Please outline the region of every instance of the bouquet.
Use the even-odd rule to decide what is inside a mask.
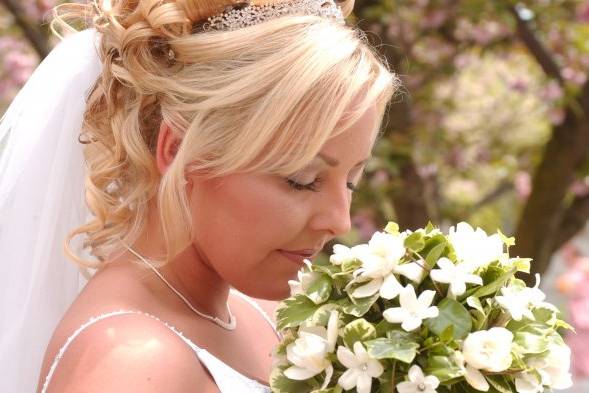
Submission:
[[[298,281],[290,281],[292,296],[282,302],[277,311],[277,324],[284,337],[274,351],[275,361],[270,379],[272,391],[279,393],[311,392],[320,393],[337,393],[354,389],[358,392],[439,393],[513,392],[538,393],[547,388],[562,389],[572,385],[569,369],[571,353],[561,337],[561,330],[573,328],[559,318],[559,309],[545,301],[545,295],[539,288],[539,274],[532,289],[514,275],[517,271],[529,273],[531,259],[509,256],[509,249],[516,241],[500,232],[490,235],[463,222],[451,227],[447,236],[431,224],[421,230],[400,232],[397,224],[390,222],[382,232],[376,232],[368,243],[349,247],[337,243],[329,260],[312,262],[305,259],[305,266],[298,274]]]

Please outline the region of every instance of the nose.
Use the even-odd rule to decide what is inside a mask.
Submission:
[[[317,194],[323,194],[317,201],[317,205],[310,223],[311,228],[316,231],[321,231],[328,232],[331,238],[347,233],[351,230],[351,224],[350,209],[352,194],[344,181],[344,186],[337,185],[324,187],[322,192]]]

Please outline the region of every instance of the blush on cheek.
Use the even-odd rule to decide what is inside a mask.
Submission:
[[[196,240],[214,268],[225,278],[235,280],[248,278],[254,281],[263,280],[262,284],[268,286],[271,280],[285,281],[271,290],[281,292],[289,289],[286,283],[297,271],[282,260],[276,250],[281,248],[299,246],[305,226],[305,208],[298,209],[293,206],[292,193],[285,192],[279,181],[268,176],[247,174],[234,174],[218,179],[200,183],[193,191],[191,200]]]

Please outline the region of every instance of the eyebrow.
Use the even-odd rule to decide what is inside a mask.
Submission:
[[[330,166],[334,167],[338,165],[339,165],[339,161],[333,157],[327,156],[326,155],[322,153],[318,153],[318,157],[320,158]],[[355,165],[354,164],[354,168],[359,166],[367,162],[371,157],[370,155],[369,157],[359,162]]]

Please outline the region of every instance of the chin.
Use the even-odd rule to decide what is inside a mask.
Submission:
[[[285,299],[290,296],[290,288],[286,282],[285,285],[269,285],[259,288],[240,288],[236,287],[235,289],[248,296],[255,298],[274,301],[280,301]]]

